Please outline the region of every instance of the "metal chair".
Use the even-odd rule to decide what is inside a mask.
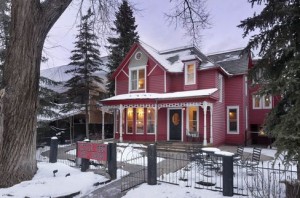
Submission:
[[[260,161],[261,152],[261,148],[253,148],[253,151],[250,159],[246,159],[243,161],[242,166],[246,167],[247,171],[247,172],[252,171],[250,174],[254,174],[255,170],[257,167]]]
[[[239,164],[241,164],[243,161],[243,157],[244,147],[242,146],[238,146],[237,148],[237,152],[235,154],[233,158],[234,163]]]

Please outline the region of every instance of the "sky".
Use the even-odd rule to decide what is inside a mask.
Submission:
[[[250,37],[242,38],[243,30],[237,27],[240,21],[252,16],[254,12],[260,12],[263,6],[256,6],[252,8],[250,3],[245,0],[206,0],[206,7],[210,15],[210,28],[202,31],[202,38],[201,43],[198,47],[203,53],[210,53],[245,47]],[[163,50],[190,45],[190,39],[185,35],[185,31],[180,27],[175,28],[175,25],[170,25],[166,19],[164,14],[170,11],[171,7],[169,0],[154,0],[148,1],[130,0],[134,4],[138,11],[134,12],[134,16],[138,25],[137,30],[141,40],[158,50]],[[75,16],[78,12],[78,4],[75,0],[67,9],[53,27],[49,33],[44,46],[44,55],[49,58],[48,62],[42,64],[42,69],[46,69],[67,64],[70,62],[69,58],[74,47],[75,37],[77,33],[76,23],[80,20]],[[102,56],[107,55],[107,51],[102,48],[101,53]]]

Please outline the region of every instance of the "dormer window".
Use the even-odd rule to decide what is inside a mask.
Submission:
[[[135,91],[144,90],[145,88],[145,67],[140,67],[138,68],[134,68],[130,69],[130,89],[131,91]]]
[[[191,63],[186,63],[185,66],[185,85],[189,85],[197,83],[196,82],[196,65],[193,61],[193,63],[189,62]]]

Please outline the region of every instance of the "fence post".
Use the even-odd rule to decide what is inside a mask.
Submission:
[[[58,145],[58,138],[55,136],[51,138],[50,146],[49,161],[51,163],[56,163],[57,161]]]
[[[223,196],[233,196],[233,178],[234,174],[233,169],[233,156],[225,156],[221,157],[223,158]]]
[[[82,158],[81,161],[81,172],[84,172],[88,170],[89,169],[90,161],[89,159]],[[87,143],[91,141],[89,139],[85,139],[85,140],[83,141]]]
[[[154,144],[150,144],[148,147],[148,185],[156,185],[157,183],[157,154],[156,145]]]
[[[109,143],[108,146],[108,154],[107,152],[108,158],[108,173],[110,176],[111,180],[113,180],[117,178],[117,160],[116,143]]]

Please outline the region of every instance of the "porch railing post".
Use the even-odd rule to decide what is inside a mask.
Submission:
[[[148,185],[156,185],[157,183],[157,154],[156,145],[154,144],[150,144],[148,147]]]
[[[117,178],[117,160],[116,143],[109,143],[108,146],[108,172],[110,176],[111,180],[113,180]]]
[[[225,156],[221,157],[223,158],[223,196],[233,196],[233,178],[234,174],[233,169],[233,156]]]

